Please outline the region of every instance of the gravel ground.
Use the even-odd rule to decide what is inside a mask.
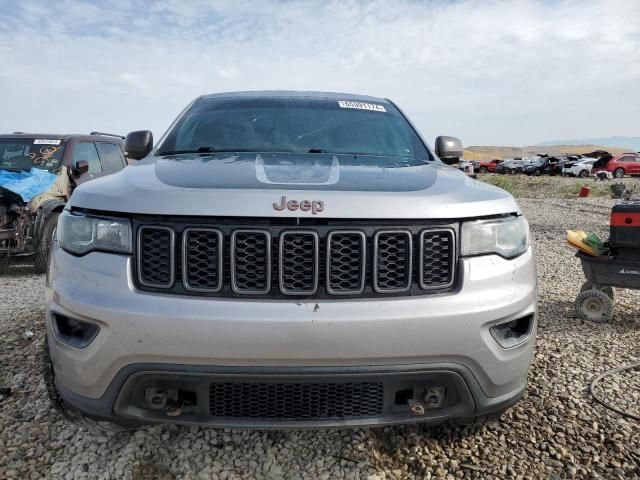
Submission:
[[[242,479],[246,478],[321,479],[345,478],[380,479],[423,478],[640,478],[640,425],[610,412],[591,400],[586,389],[595,374],[620,365],[640,360],[639,292],[616,290],[616,315],[612,324],[598,325],[583,322],[574,316],[573,301],[583,280],[579,265],[563,239],[566,227],[599,231],[605,238],[611,201],[602,199],[561,200],[557,199],[519,200],[529,220],[537,252],[540,286],[540,324],[537,350],[529,378],[530,384],[525,398],[499,421],[476,433],[457,428],[415,426],[374,429],[277,432],[247,431],[226,431],[194,427],[150,426],[131,434],[99,435],[68,424],[50,408],[40,373],[40,360],[43,337],[43,275],[31,275],[29,267],[15,266],[9,274],[0,278],[0,385],[12,386],[14,394],[0,401],[0,478],[202,479]],[[607,378],[599,388],[613,403],[638,413],[640,402],[640,375],[638,371]]]

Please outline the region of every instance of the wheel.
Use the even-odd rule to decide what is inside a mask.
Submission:
[[[487,168],[483,166],[479,168],[479,173],[487,173]]]
[[[577,297],[575,303],[576,314],[580,318],[588,321],[605,323],[611,321],[613,317],[613,301],[606,293],[600,290],[590,289],[581,292]]]
[[[614,297],[613,288],[609,286],[604,286],[597,289],[603,292],[613,301],[614,301]],[[585,281],[581,287],[580,291],[581,293],[590,290],[594,289],[594,284],[589,281]]]
[[[514,175],[512,174],[516,174],[517,170],[516,172],[516,169],[510,169],[509,172],[509,174]]]
[[[46,273],[48,268],[49,258],[53,237],[57,223],[59,212],[52,212],[46,219],[42,230],[42,234],[40,238],[40,241],[37,247],[34,260],[36,273]]]
[[[45,334],[42,360],[43,376],[48,396],[53,407],[68,420],[78,426],[86,428],[94,432],[104,433],[105,432],[123,432],[135,429],[136,425],[128,425],[96,420],[85,415],[80,411],[67,403],[64,400],[60,395],[55,384],[55,374],[51,357],[47,335]]]
[[[625,172],[623,168],[619,167],[614,170],[613,175],[616,178],[623,178],[625,174]]]
[[[534,169],[534,175],[537,176],[541,176],[542,172],[540,169],[536,169],[535,171]]]
[[[585,178],[589,176],[589,172],[585,169],[584,169],[580,171],[579,174],[580,177]]]

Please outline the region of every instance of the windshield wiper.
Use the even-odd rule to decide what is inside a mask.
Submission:
[[[256,152],[260,150],[241,148],[219,148],[207,146],[203,146],[196,149],[191,149],[168,151],[161,151],[157,154],[161,156],[173,155],[201,153],[212,153],[235,152]]]
[[[324,149],[318,148],[310,148],[307,153],[318,153],[322,154],[323,153],[327,153]]]

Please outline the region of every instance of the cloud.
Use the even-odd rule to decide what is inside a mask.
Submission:
[[[458,135],[468,144],[528,144],[553,138],[619,135],[638,135],[637,114],[640,104],[636,89],[640,83],[640,2],[619,0],[499,1],[495,0],[421,1],[324,1],[238,2],[211,0],[149,2],[138,0],[120,0],[92,4],[70,0],[47,2],[0,0],[0,131],[24,130],[81,132],[95,130],[121,132],[150,127],[158,136],[190,100],[203,93],[252,89],[284,89],[345,91],[390,97],[401,106],[430,141],[438,134]]]

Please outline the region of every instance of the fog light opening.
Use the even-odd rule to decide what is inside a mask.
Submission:
[[[435,386],[427,386],[423,388],[416,388],[411,391],[412,395],[406,401],[407,404],[411,413],[416,416],[420,416],[425,415],[428,410],[441,408],[444,402],[446,395],[446,387],[437,385]],[[406,390],[396,393],[396,402],[398,402],[399,396],[404,398]]]
[[[162,411],[169,417],[176,417],[182,415],[184,408],[193,407],[197,406],[197,393],[192,391],[173,388],[153,387],[148,387],[144,389],[144,396],[147,409]]]
[[[89,345],[95,338],[99,331],[99,327],[95,324],[76,319],[56,313],[52,313],[52,325],[56,338],[62,342],[75,348],[82,349]]]
[[[504,348],[508,348],[516,346],[524,342],[529,337],[533,324],[534,315],[530,313],[530,315],[496,325],[490,328],[490,332],[495,341]]]

